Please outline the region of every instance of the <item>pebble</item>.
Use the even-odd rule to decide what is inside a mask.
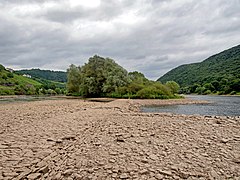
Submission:
[[[124,173],[120,175],[120,179],[128,179],[129,176],[125,173]]]
[[[146,169],[141,170],[139,173],[142,174],[148,174],[150,172]]]
[[[37,179],[41,177],[41,173],[34,173],[29,175],[26,177],[30,180],[34,180]]]
[[[71,169],[67,169],[66,172],[65,170],[63,174],[66,176],[70,176],[73,172],[73,170]]]
[[[172,172],[170,171],[163,170],[159,170],[160,173],[164,175],[171,176],[172,174]]]

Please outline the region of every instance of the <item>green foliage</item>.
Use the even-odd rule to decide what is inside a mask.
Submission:
[[[173,94],[179,93],[178,92],[180,88],[180,86],[174,81],[167,81],[166,84],[167,88],[168,86],[169,88]]]
[[[89,59],[88,63],[81,67],[78,67],[72,64],[67,71],[68,73],[67,77],[68,77],[67,87],[68,91],[71,95],[81,95],[87,97],[101,97],[128,98],[147,98],[145,99],[156,98],[164,99],[171,98],[177,98],[173,95],[179,90],[179,85],[174,82],[169,82],[168,85],[164,85],[158,82],[149,81],[142,73],[138,72],[131,72],[129,73],[123,68],[116,63],[112,59],[108,58],[103,58],[98,56],[94,56]]]
[[[61,82],[63,83],[67,82],[67,74],[66,72],[58,71],[45,70],[35,69],[32,69],[28,70],[19,70],[15,72],[20,75],[27,74],[32,76],[32,78],[43,79],[57,82]]]
[[[54,82],[48,80],[40,79],[33,79],[22,76],[5,70],[4,66],[0,66],[0,95],[30,95],[45,94],[49,94],[53,95],[57,94],[61,94],[65,93],[64,88],[65,90],[65,86],[64,83]]]
[[[70,93],[78,92],[79,94],[80,89],[81,77],[81,68],[76,66],[72,64],[72,66],[71,64],[68,70],[67,68],[67,80],[68,78],[67,84],[67,88]]]
[[[178,83],[181,87],[180,92],[185,93],[197,93],[202,94],[206,93],[210,93],[228,94],[233,91],[240,92],[240,45],[237,46],[210,57],[202,62],[201,63],[197,63],[182,65],[170,71],[157,80],[164,83],[168,81],[174,81]],[[204,89],[199,87],[204,87]]]
[[[4,66],[0,64],[0,71],[6,70],[5,69],[5,67]]]
[[[129,80],[127,73],[127,71],[120,66],[111,59],[109,58],[104,59],[104,58],[95,55],[94,57],[89,58],[89,61],[84,66],[80,67],[74,66],[76,65],[71,65],[67,71],[68,73],[68,77],[67,88],[70,93],[78,93],[86,97],[95,97],[104,96],[108,94],[117,90],[117,88],[123,86],[127,84]]]

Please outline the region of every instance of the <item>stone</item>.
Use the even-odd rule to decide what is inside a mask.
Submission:
[[[142,161],[140,162],[147,163],[148,163],[148,160],[145,158],[144,158],[140,160]]]
[[[210,176],[214,178],[215,179],[219,179],[219,176],[216,171],[212,169],[210,172]]]
[[[43,168],[39,169],[39,173],[46,174],[49,170],[48,166],[44,166],[46,167],[41,167]]]
[[[109,159],[109,162],[112,163],[117,162],[113,159]]]
[[[240,157],[238,158],[234,158],[233,161],[235,163],[240,164]]]
[[[146,169],[141,170],[139,173],[142,174],[148,174],[150,172]]]
[[[153,154],[152,154],[148,157],[151,159],[155,161],[159,160],[158,159],[158,156],[157,156]]]
[[[18,174],[14,172],[4,172],[3,175],[5,177],[16,177]]]
[[[170,171],[163,170],[159,170],[160,173],[164,175],[171,176],[172,174],[172,172]]]
[[[73,170],[72,169],[68,169],[62,173],[64,174],[62,175],[69,176],[73,173]]]
[[[41,177],[41,173],[33,173],[31,174],[30,174],[26,177],[30,180],[34,180],[37,179]]]
[[[59,139],[55,141],[57,142],[55,143],[59,144],[63,142],[63,140]]]
[[[124,142],[126,141],[122,138],[120,137],[115,140],[118,142]]]
[[[53,178],[53,180],[57,180],[61,179],[61,173],[56,174]]]
[[[222,143],[226,143],[230,140],[229,139],[223,138],[219,141]]]
[[[161,180],[165,178],[164,177],[162,174],[156,174],[155,177],[157,180]]]
[[[118,174],[117,173],[113,173],[112,176],[112,178],[117,178]]]
[[[120,179],[128,179],[130,177],[125,173],[124,173],[120,175]]]

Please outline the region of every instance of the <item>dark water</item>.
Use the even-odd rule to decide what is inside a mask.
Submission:
[[[176,114],[197,115],[207,115],[228,116],[240,116],[240,96],[203,96],[198,95],[194,96],[186,96],[186,98],[189,98],[195,100],[206,100],[212,103],[208,104],[201,104],[181,105],[177,105],[157,106],[152,106],[142,107],[142,111],[145,112],[168,112]]]
[[[0,104],[3,103],[21,102],[32,101],[38,101],[47,100],[51,100],[64,99],[60,97],[48,96],[35,96],[27,95],[29,96],[19,95],[21,96],[5,97],[0,98]]]

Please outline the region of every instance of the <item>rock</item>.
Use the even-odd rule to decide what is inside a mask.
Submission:
[[[172,172],[170,171],[163,170],[159,170],[160,173],[164,175],[171,176],[172,174]]]
[[[46,161],[42,160],[44,161],[40,161],[36,166],[37,167],[43,167],[48,166]]]
[[[101,142],[94,142],[93,145],[98,146],[102,145],[101,144]]]
[[[115,140],[118,142],[124,142],[126,141],[122,138],[120,137]]]
[[[120,179],[128,179],[130,177],[125,173],[124,173],[120,175]]]
[[[134,141],[138,144],[142,144],[144,142],[140,140],[138,140]]]
[[[56,174],[53,178],[53,180],[57,180],[61,179],[61,173]]]
[[[112,178],[117,178],[118,174],[117,173],[113,173],[112,176]]]
[[[139,172],[139,173],[143,175],[144,174],[148,174],[150,172],[146,169],[144,169]]]
[[[42,167],[39,171],[39,173],[46,174],[49,170],[48,166],[44,166],[46,167]]]
[[[165,178],[164,177],[162,174],[156,174],[155,177],[157,180],[161,180]]]
[[[26,177],[30,180],[33,180],[38,179],[42,176],[41,175],[40,173],[34,173],[29,175]]]
[[[215,179],[219,179],[219,176],[216,171],[212,169],[213,170],[211,170],[209,175]]]
[[[52,142],[56,141],[56,140],[52,138],[48,138],[47,141]]]
[[[233,161],[235,163],[240,164],[240,157],[236,158],[234,158]]]
[[[56,143],[60,144],[60,143],[64,142],[60,139],[59,139],[55,141],[57,142]]]
[[[106,165],[105,164],[104,169],[112,169],[112,166],[110,165]]]
[[[222,143],[226,143],[229,142],[229,139],[223,138],[219,141]]]
[[[14,172],[4,172],[3,175],[5,177],[16,177],[18,174]]]
[[[112,163],[117,162],[113,159],[109,159],[109,162]]]
[[[0,145],[0,149],[5,149],[9,147],[5,145]]]
[[[108,175],[109,174],[110,174],[114,173],[110,170],[107,170]]]
[[[148,163],[148,160],[145,158],[144,158],[140,160],[142,161],[140,162],[147,163]]]
[[[115,156],[119,154],[116,152],[110,152],[109,155],[112,155]]]
[[[73,173],[73,170],[72,169],[68,169],[62,173],[64,174],[62,175],[69,176]]]
[[[153,154],[152,154],[148,157],[151,159],[155,161],[159,160],[158,159],[158,156],[157,156]]]

